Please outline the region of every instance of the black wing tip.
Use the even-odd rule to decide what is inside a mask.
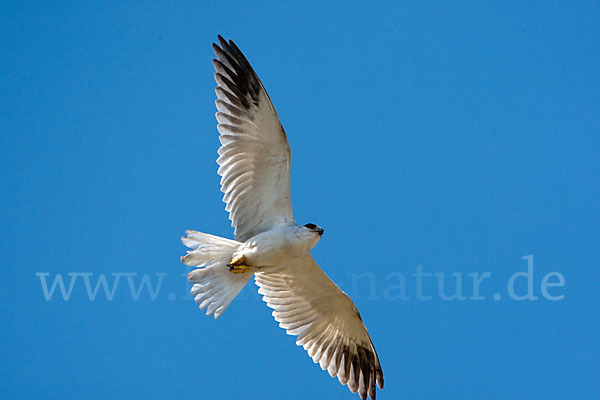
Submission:
[[[228,50],[226,50],[228,46],[227,41],[220,35],[218,35],[218,43],[214,42],[212,43],[212,47],[213,51],[217,57],[218,59],[220,55],[220,54],[225,52]]]
[[[258,106],[260,96],[261,86],[259,79],[247,59],[231,39],[228,41],[218,34],[218,40],[219,44],[213,42],[212,47],[217,58],[212,60],[216,71],[215,78],[220,74],[224,82],[224,87],[234,95],[245,108],[249,108],[251,102]],[[217,78],[217,82],[221,87],[221,84]]]
[[[342,385],[348,385],[349,390],[354,393],[358,393],[362,400],[370,399],[375,400],[377,388],[383,389],[384,385],[383,372],[374,348],[372,346],[357,344],[355,353],[353,355],[349,346],[344,346],[343,353],[345,357],[344,366],[344,376],[350,378]]]
[[[228,42],[222,35],[218,34],[218,36],[217,34],[218,40],[222,47],[224,44],[225,46],[229,43]],[[231,40],[232,39],[228,40],[231,41]]]
[[[219,43],[218,44],[213,42],[212,47],[216,52],[215,48],[225,51],[230,50],[233,54],[238,53],[239,55],[243,55],[242,54],[238,47],[234,42],[232,39],[226,40],[222,35],[218,34],[217,38]]]
[[[360,366],[363,371],[364,375],[368,377],[364,384],[363,388],[364,392],[360,393],[362,399],[364,394],[364,400],[367,396],[373,400],[376,400],[376,395],[377,387],[384,389],[384,383],[383,372],[374,348],[371,343],[371,347],[365,346],[358,346],[358,350]]]
[[[383,372],[380,365],[376,370],[376,381],[377,385],[380,389],[384,389],[384,379]]]
[[[232,58],[242,67],[253,69],[243,53],[235,43],[232,39],[227,40],[219,34],[218,37],[218,43],[212,43],[212,47],[215,54],[219,57],[219,52],[223,52],[228,56]]]
[[[219,44],[215,43],[213,43],[213,50],[215,46],[218,47],[222,48],[222,47],[227,44],[226,38],[225,40],[219,33],[217,37]]]

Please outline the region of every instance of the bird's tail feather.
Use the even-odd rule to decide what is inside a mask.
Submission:
[[[253,274],[249,272],[241,274],[230,273],[227,264],[231,261],[232,255],[240,246],[240,242],[196,231],[186,230],[187,237],[182,237],[183,244],[192,249],[188,251],[186,256],[180,258],[185,265],[199,267],[188,274],[188,280],[194,284],[190,290],[201,310],[206,308],[206,315],[214,315],[215,319],[219,317],[250,279]]]

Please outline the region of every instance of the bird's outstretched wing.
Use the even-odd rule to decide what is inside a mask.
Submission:
[[[213,49],[217,58],[212,62],[215,68],[216,92],[217,117],[221,146],[218,151],[218,172],[221,177],[221,189],[224,194],[223,200],[235,231],[235,240],[243,241],[280,223],[294,221],[290,198],[290,151],[287,137],[274,108],[260,80],[243,54],[231,40],[227,41],[219,35],[219,45],[213,43]]]
[[[383,374],[377,354],[359,313],[350,298],[335,285],[319,267],[310,255],[304,258],[292,260],[291,264],[265,272],[255,273],[256,284],[260,287],[259,292],[268,306],[274,309],[273,317],[288,334],[298,336],[296,343],[304,347],[310,357],[332,376],[337,376],[341,384],[347,385],[352,392],[358,391],[363,400],[368,396],[374,400],[376,396],[376,385],[383,389],[384,383]]]

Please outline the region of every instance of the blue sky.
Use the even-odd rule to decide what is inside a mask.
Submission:
[[[180,237],[186,228],[232,237],[216,176],[217,138],[210,45],[219,33],[234,40],[246,54],[268,90],[289,137],[292,153],[292,199],[297,222],[321,224],[327,232],[312,253],[325,271],[356,301],[379,354],[387,383],[380,399],[592,399],[598,394],[599,278],[600,72],[600,6],[595,2],[403,2],[351,3],[199,2],[4,2],[0,16],[1,73],[0,242],[4,275],[0,316],[0,398],[263,398],[268,399],[357,398],[318,368],[276,324],[251,283],[218,321],[203,315],[188,296]],[[74,285],[67,301],[57,288],[47,301],[42,283],[52,284],[58,275]],[[101,289],[91,301],[85,286],[86,278],[93,289],[103,275],[114,290],[112,300]],[[460,276],[464,300],[445,300],[439,293],[441,279],[448,294],[453,292]],[[528,256],[533,255],[532,274],[515,278],[510,296],[511,275],[528,271]],[[535,300],[515,300],[527,293],[529,277]],[[476,297],[472,278],[486,275]],[[154,295],[144,287],[135,295],[144,276],[155,290]],[[425,274],[417,294],[418,270]]]

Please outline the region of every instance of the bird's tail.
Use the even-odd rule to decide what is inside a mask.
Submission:
[[[249,272],[241,274],[231,273],[227,264],[231,261],[232,255],[240,246],[240,242],[191,230],[186,231],[187,237],[181,237],[182,243],[191,249],[181,259],[183,263],[190,266],[199,267],[188,274],[188,280],[194,284],[190,290],[201,310],[206,308],[206,315],[214,315],[215,319],[220,316],[249,280],[253,274]]]

